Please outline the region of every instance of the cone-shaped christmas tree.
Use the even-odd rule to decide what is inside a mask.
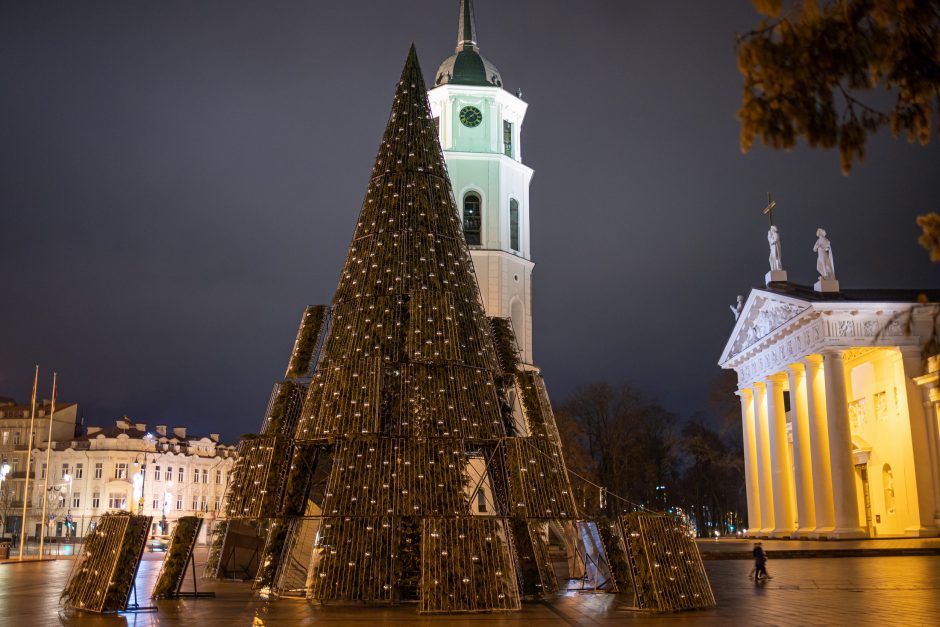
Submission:
[[[416,53],[412,46],[396,91],[391,113],[331,308],[308,308],[301,325],[284,384],[278,384],[260,436],[244,441],[227,508],[233,524],[250,520],[265,544],[257,579],[280,593],[303,589],[313,600],[420,601],[422,611],[481,611],[518,609],[521,596],[555,589],[543,541],[544,521],[571,518],[575,513],[551,409],[539,373],[519,370],[515,341],[508,321],[486,317],[460,223]],[[242,524],[240,539],[250,534]]]

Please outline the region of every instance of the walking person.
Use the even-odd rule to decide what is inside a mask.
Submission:
[[[754,561],[754,580],[757,582],[763,579],[771,579],[766,570],[766,563],[767,557],[760,542],[756,542],[753,551]]]

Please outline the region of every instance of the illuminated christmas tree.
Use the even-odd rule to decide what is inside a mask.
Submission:
[[[556,427],[541,375],[529,366],[521,365],[510,321],[486,317],[413,46],[405,65],[332,306],[308,308],[301,323],[285,381],[277,385],[260,435],[244,439],[228,502],[229,528],[224,545],[213,557],[222,572],[255,574],[258,586],[280,595],[300,592],[318,601],[419,602],[422,612],[513,610],[524,596],[554,591],[555,583],[544,540],[547,522],[576,517]],[[237,545],[250,547],[252,537],[261,551],[237,553]]]

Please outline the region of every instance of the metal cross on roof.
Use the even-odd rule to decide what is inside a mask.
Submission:
[[[770,226],[774,226],[773,217],[773,211],[776,205],[775,201],[772,200],[771,194],[769,191],[767,194],[768,199],[768,203],[762,212],[764,215],[768,215]]]

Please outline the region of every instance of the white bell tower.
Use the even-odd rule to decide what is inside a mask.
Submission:
[[[432,111],[438,124],[440,139],[487,315],[511,318],[524,363],[532,364],[531,276],[534,265],[530,253],[529,188],[533,170],[522,163],[520,135],[527,104],[502,88],[502,80],[497,69],[478,52],[472,0],[461,0],[456,52],[442,63],[435,77],[435,86],[428,94]]]

